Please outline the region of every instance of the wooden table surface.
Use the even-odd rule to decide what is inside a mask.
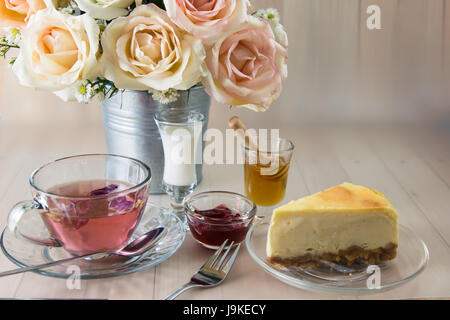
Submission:
[[[430,251],[430,260],[426,269],[419,277],[404,285],[383,293],[366,296],[340,296],[308,292],[284,284],[263,271],[250,257],[244,246],[241,251],[228,279],[220,286],[206,290],[192,290],[185,293],[182,299],[368,299],[445,298],[450,296],[450,130],[436,127],[332,126],[327,125],[310,127],[303,125],[298,128],[282,128],[280,134],[293,140],[296,148],[284,202],[348,181],[378,189],[390,199],[399,211],[401,223],[413,229],[426,243]],[[98,105],[64,104],[50,94],[29,89],[20,88],[10,72],[5,68],[0,77],[0,227],[4,228],[9,210],[17,201],[31,198],[27,180],[33,169],[50,160],[67,155],[106,152],[100,109]],[[0,278],[0,298],[90,298],[113,299],[160,299],[187,281],[211,252],[202,248],[188,235],[180,249],[169,259],[156,267],[121,277],[82,281],[80,290],[67,290],[66,281],[29,273]],[[226,190],[243,192],[242,167],[235,165],[204,166],[204,180],[198,190]],[[225,129],[224,115],[218,112],[211,117],[211,126]],[[17,267],[4,256],[0,254],[0,271]],[[167,205],[167,196],[151,196],[151,200]]]

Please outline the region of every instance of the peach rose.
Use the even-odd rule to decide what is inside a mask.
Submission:
[[[24,27],[29,20],[31,16],[35,14],[39,10],[51,7],[53,7],[52,1],[48,0],[0,0],[0,27]]]
[[[73,16],[59,12],[55,9],[45,9],[37,12],[30,20],[26,27],[21,33],[21,48],[18,56],[13,66],[13,70],[18,77],[21,84],[27,86],[52,91],[59,91],[74,85],[80,80],[96,78],[97,74],[97,56],[99,49],[99,28],[95,20],[86,14],[79,16]]]
[[[233,106],[246,107],[256,111],[264,111],[277,99],[281,91],[282,82],[287,76],[287,48],[277,42],[270,24],[265,20],[249,16],[248,22],[237,30],[223,35],[206,53],[206,62],[209,71],[203,82],[209,94],[221,103]]]
[[[164,0],[165,7],[169,16],[179,27],[196,36],[210,43],[214,41],[221,33],[235,29],[242,23],[246,21],[247,17],[248,0]]]
[[[153,89],[164,91],[170,89],[185,90],[199,82],[204,75],[206,68],[204,64],[205,52],[202,42],[180,29],[170,20],[165,11],[152,4],[139,6],[131,12],[129,16],[116,18],[106,27],[101,39],[104,54],[102,58],[103,73],[106,78],[114,82],[115,86],[122,89],[146,90]]]

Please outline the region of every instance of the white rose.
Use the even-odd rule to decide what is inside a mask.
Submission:
[[[114,82],[116,87],[124,89],[145,90],[154,89],[162,91],[170,89],[185,90],[199,82],[205,73],[205,51],[201,41],[186,33],[175,25],[169,18],[166,12],[153,4],[138,6],[129,16],[115,19],[106,27],[101,39],[104,54],[102,58],[103,73],[106,78]]]
[[[107,20],[111,20],[121,16],[127,15],[129,11],[127,9],[135,0],[75,0],[81,10],[87,13],[94,18]]]
[[[30,20],[26,27],[22,32],[21,48],[18,56],[13,66],[13,70],[18,77],[22,85],[50,91],[59,91],[72,86],[81,80],[94,78],[98,75],[97,64],[97,57],[99,46],[99,28],[94,19],[87,15],[73,16],[59,12],[54,9],[45,9],[37,12]]]

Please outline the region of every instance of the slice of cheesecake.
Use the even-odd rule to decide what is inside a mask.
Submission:
[[[391,202],[378,191],[349,183],[345,183],[320,192],[288,203],[275,209],[273,213],[268,234],[267,245],[267,257],[270,262],[288,266],[300,266],[314,264],[319,260],[338,262],[349,265],[358,260],[370,264],[375,264],[396,258],[398,243],[398,215]]]

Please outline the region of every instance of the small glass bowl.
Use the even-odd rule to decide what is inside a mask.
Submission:
[[[248,231],[252,224],[257,211],[256,206],[253,201],[242,195],[233,192],[217,191],[211,191],[196,194],[189,197],[185,202],[184,206],[188,225],[195,240],[204,246],[211,249],[217,249],[227,238],[237,244],[244,240]],[[205,211],[210,211],[207,217]]]

